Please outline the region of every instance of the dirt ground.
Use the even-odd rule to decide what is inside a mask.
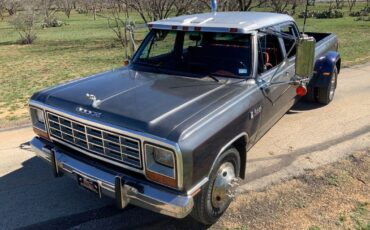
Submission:
[[[354,153],[344,160],[333,164],[321,167],[301,176],[259,192],[250,192],[240,195],[232,204],[228,211],[222,218],[212,229],[305,229],[309,230],[328,229],[347,229],[370,230],[370,149],[367,151]]]

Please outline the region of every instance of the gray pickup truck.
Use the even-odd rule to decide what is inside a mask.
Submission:
[[[198,221],[204,224],[212,224],[222,215],[232,201],[237,185],[245,176],[248,150],[302,97],[318,103],[327,104],[333,100],[341,64],[337,38],[334,34],[314,33],[301,33],[291,16],[271,13],[243,12],[226,13],[208,13],[176,17],[147,24],[150,31],[127,66],[44,90],[33,95],[29,103],[34,130],[37,136],[30,142],[37,155],[51,164],[55,176],[69,175],[76,180],[76,184],[101,196],[106,195],[114,198],[119,209],[132,204],[176,218],[183,218],[190,214]]]

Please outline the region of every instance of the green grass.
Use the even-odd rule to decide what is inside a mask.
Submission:
[[[98,17],[95,22],[91,15],[73,13],[68,20],[63,14],[58,13],[58,18],[65,21],[68,25],[58,28],[41,29],[38,25],[38,38],[33,45],[20,45],[16,43],[19,37],[7,20],[0,21],[0,122],[19,119],[27,116],[27,99],[35,92],[43,88],[48,87],[67,81],[122,66],[124,50],[115,39],[115,34],[109,29],[106,18]],[[307,31],[328,32],[336,33],[340,41],[340,51],[344,62],[346,66],[370,60],[370,22],[355,22],[354,18],[348,17],[338,19],[308,19]],[[139,41],[145,36],[146,30],[136,32],[136,37]],[[132,14],[132,18],[138,23],[143,23],[138,15]],[[324,9],[326,6],[318,4],[310,10]],[[297,19],[299,26],[303,24],[303,19]],[[354,10],[358,10],[364,6],[358,4]],[[297,14],[303,10],[302,6],[297,10]],[[270,9],[256,9],[260,11]]]
[[[73,79],[78,78],[122,66],[124,58],[124,51],[118,42],[114,40],[115,36],[108,26],[106,19],[98,17],[95,22],[91,16],[77,14],[73,14],[70,19],[65,18],[61,13],[58,17],[64,21],[69,25],[57,28],[42,29],[38,26],[38,38],[33,45],[20,45],[16,42],[19,38],[17,33],[13,30],[12,26],[5,21],[0,22],[0,112],[0,122],[5,120],[16,120],[16,117],[24,117],[27,112],[26,108],[28,98],[35,92],[43,88],[51,86]],[[147,31],[139,31],[136,35],[136,39],[142,39]],[[9,119],[9,112],[16,113]]]
[[[369,205],[368,203],[358,202],[356,202],[356,205],[354,211],[351,215],[351,219],[354,221],[357,230],[370,230],[370,219],[368,219],[369,215],[368,214],[369,212],[367,208]]]

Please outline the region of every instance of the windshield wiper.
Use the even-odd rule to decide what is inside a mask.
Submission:
[[[221,81],[214,76],[212,75],[214,74],[210,73],[205,76],[208,77],[212,79],[216,82],[220,82]]]
[[[151,62],[147,62],[137,61],[139,62],[135,62],[132,64],[136,64],[147,67],[148,68],[153,68],[156,72],[160,73],[164,73],[163,69],[160,67],[162,66],[158,66],[154,64],[149,63]]]

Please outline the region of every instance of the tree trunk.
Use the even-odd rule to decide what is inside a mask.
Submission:
[[[9,15],[11,16],[15,14],[17,12],[13,9],[7,9]]]

